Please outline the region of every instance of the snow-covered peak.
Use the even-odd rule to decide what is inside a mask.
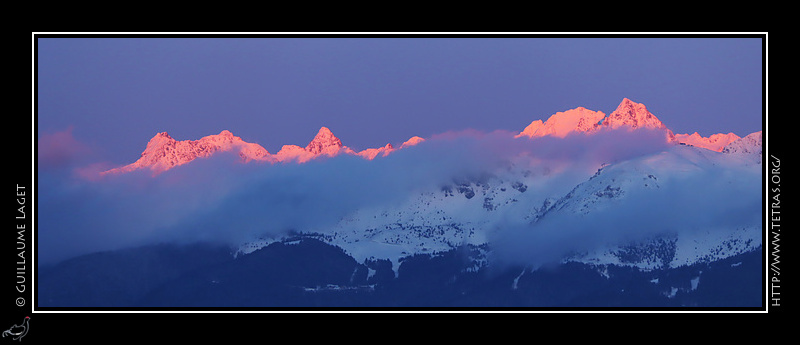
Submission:
[[[614,111],[603,121],[602,125],[615,129],[626,125],[632,129],[642,128],[659,129],[665,129],[667,128],[656,116],[649,112],[644,104],[634,102],[627,98],[624,98],[615,111]]]
[[[418,136],[414,136],[401,144],[400,149],[406,148],[407,147],[414,146],[424,141],[425,141],[425,139]]]
[[[675,137],[678,142],[694,146],[705,148],[717,152],[721,152],[725,146],[740,138],[739,136],[731,132],[726,134],[720,133],[714,134],[708,137],[702,137],[699,133],[695,132],[692,134],[676,134]]]
[[[148,150],[154,150],[164,146],[175,142],[176,140],[171,137],[167,132],[160,132],[151,138],[147,144],[145,152]]]
[[[177,166],[185,164],[199,158],[207,157],[219,151],[227,151],[236,150],[243,161],[260,160],[270,160],[270,153],[258,144],[248,143],[235,136],[230,131],[224,130],[220,134],[207,136],[197,140],[189,140],[177,141],[165,132],[158,133],[150,140],[138,160],[125,166],[102,172],[101,175],[117,173],[123,173],[145,168],[151,170],[154,174],[158,174]]]
[[[665,131],[666,139],[669,142],[676,142],[677,140],[673,132],[654,115],[650,113],[644,104],[634,102],[628,98],[624,98],[615,111],[612,112],[602,123],[602,127],[613,129],[626,128],[630,130],[634,130],[642,128],[656,130],[661,130]]]
[[[643,104],[634,102],[625,97],[616,109],[608,116],[600,111],[595,111],[580,107],[562,112],[558,112],[549,117],[547,121],[537,120],[533,121],[521,132],[515,136],[533,138],[547,136],[564,137],[571,133],[582,133],[591,134],[604,128],[615,130],[620,129],[636,130],[642,128],[647,129],[664,130],[667,142],[675,142],[676,138],[672,131],[665,126],[656,116],[649,112]]]
[[[564,137],[573,132],[590,132],[598,128],[599,124],[606,116],[603,112],[590,110],[583,107],[573,109],[562,112],[558,112],[549,117],[545,123],[540,120],[534,121],[520,133],[516,137],[525,136],[532,138],[546,136]]]
[[[736,140],[724,147],[721,152],[727,154],[750,155],[757,155],[760,162],[762,154],[762,131],[758,131]]]
[[[343,147],[342,141],[338,138],[326,127],[321,127],[319,131],[312,141],[304,149],[314,155],[322,154],[335,155],[341,147]]]

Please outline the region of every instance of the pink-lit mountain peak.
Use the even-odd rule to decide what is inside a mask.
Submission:
[[[540,120],[534,121],[521,132],[517,137],[523,136],[527,136],[532,138],[546,136],[564,137],[573,132],[590,132],[594,130],[599,126],[598,123],[604,119],[605,115],[603,112],[590,110],[583,107],[573,109],[562,112],[558,112],[549,117],[545,123]]]
[[[223,130],[220,134],[206,136],[198,140],[185,140],[179,141],[174,139],[166,132],[157,133],[149,142],[138,160],[128,165],[103,172],[102,175],[110,173],[123,173],[145,168],[149,169],[157,174],[177,166],[185,164],[199,158],[209,157],[216,152],[235,150],[243,161],[260,160],[269,160],[270,155],[268,151],[259,145],[252,143],[247,143],[227,130]]]
[[[402,149],[407,147],[414,146],[426,140],[423,138],[418,136],[414,136],[405,142],[401,144],[400,149]]]
[[[649,112],[643,104],[634,102],[625,97],[617,108],[607,116],[602,111],[595,111],[580,107],[563,112],[559,112],[549,117],[547,121],[535,120],[515,137],[527,136],[531,138],[547,136],[563,137],[571,133],[578,133],[591,134],[603,128],[636,130],[642,128],[650,129],[665,130],[668,142],[675,142],[675,136],[656,116]]]
[[[280,151],[273,156],[274,160],[280,162],[294,162],[303,163],[320,156],[334,156],[345,152],[350,153],[352,150],[343,145],[341,140],[333,134],[329,128],[322,126],[313,139],[307,144],[305,148],[295,145],[283,145]]]
[[[331,155],[334,154],[343,147],[342,141],[333,134],[329,128],[325,127],[321,127],[314,139],[304,149],[314,155],[323,154],[327,154]]]
[[[157,133],[149,142],[138,160],[130,164],[102,172],[101,175],[123,173],[141,169],[149,169],[155,176],[174,167],[188,163],[196,159],[209,157],[217,152],[226,152],[231,151],[238,154],[243,162],[258,161],[270,163],[302,163],[324,156],[332,157],[341,154],[357,155],[370,160],[378,156],[385,156],[397,150],[391,143],[379,148],[370,148],[357,152],[348,147],[326,127],[321,127],[316,135],[305,148],[295,145],[283,145],[280,151],[275,154],[271,154],[261,146],[255,143],[249,143],[234,135],[229,130],[224,130],[218,134],[206,136],[197,140],[189,140],[177,141],[166,132]],[[400,149],[416,145],[425,140],[416,136],[403,143]]]
[[[632,129],[642,128],[659,129],[665,129],[667,128],[656,116],[649,112],[644,104],[634,102],[627,98],[624,98],[617,108],[603,121],[602,125],[615,129],[626,125]]]
[[[726,134],[720,133],[714,134],[707,137],[702,137],[699,133],[695,132],[692,134],[675,134],[676,138],[679,142],[690,145],[705,148],[713,151],[720,152],[729,144],[739,139],[739,136],[731,132]]]

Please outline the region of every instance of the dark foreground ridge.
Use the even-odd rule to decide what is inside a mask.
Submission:
[[[763,303],[762,284],[762,250],[758,250],[718,261],[677,268],[642,271],[636,268],[615,266],[596,266],[580,263],[567,263],[531,271],[521,266],[498,268],[476,265],[482,259],[481,248],[463,247],[435,255],[416,255],[402,259],[396,275],[389,260],[369,260],[359,263],[340,249],[312,238],[300,237],[271,244],[250,254],[232,258],[228,248],[205,245],[160,245],[87,255],[38,269],[37,302],[39,308],[118,308],[147,307],[168,309],[185,307],[212,308],[490,308],[613,308],[621,307],[666,308],[678,307],[719,308],[761,308]]]

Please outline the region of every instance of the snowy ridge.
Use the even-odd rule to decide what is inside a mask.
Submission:
[[[598,225],[599,229],[576,229],[578,236],[597,239],[589,246],[577,248],[561,259],[599,265],[625,265],[647,270],[664,267],[676,267],[701,262],[718,260],[753,250],[761,246],[761,227],[759,222],[736,224],[718,223],[716,218],[703,222],[677,222],[663,229],[640,229],[641,225],[652,224],[641,216],[629,226],[616,227],[617,223],[603,223],[609,215],[625,214],[631,206],[641,204],[640,200],[664,200],[664,205],[656,203],[655,207],[669,205],[674,190],[696,189],[708,178],[718,179],[718,183],[703,193],[717,193],[731,185],[758,185],[760,173],[758,166],[749,166],[737,155],[719,153],[696,147],[676,145],[663,152],[613,164],[598,166],[595,173],[560,181],[572,181],[555,186],[549,183],[559,178],[533,172],[521,164],[486,177],[468,181],[456,181],[437,190],[423,191],[402,203],[388,208],[363,208],[343,219],[333,228],[307,229],[307,233],[318,234],[323,241],[341,248],[358,261],[381,259],[391,260],[395,271],[404,257],[416,254],[434,254],[465,245],[493,248],[492,239],[510,234],[508,227],[522,232],[553,231],[547,223],[574,220]],[[238,254],[247,254],[281,238],[271,238],[244,244]],[[653,209],[656,222],[662,221],[660,217],[681,216],[680,210],[658,215],[661,210]],[[604,232],[616,233],[615,242],[604,243]],[[707,211],[724,216],[727,210]],[[646,205],[636,212],[649,212]],[[719,176],[717,171],[727,171]]]
[[[569,134],[579,133],[586,134],[592,134],[604,128],[617,129],[622,127],[633,130],[641,128],[664,130],[668,142],[676,142],[699,147],[719,152],[726,146],[740,137],[733,133],[717,133],[704,138],[696,132],[692,134],[674,134],[666,125],[647,109],[645,105],[629,99],[625,97],[615,110],[607,116],[603,112],[595,111],[580,107],[551,115],[546,121],[534,120],[521,132],[515,136],[533,138],[545,136],[563,137]]]
[[[204,137],[198,140],[188,140],[178,141],[174,139],[165,132],[157,133],[149,142],[138,160],[128,165],[102,172],[100,175],[130,172],[136,170],[146,168],[150,169],[154,174],[158,174],[174,167],[188,163],[198,158],[208,157],[217,152],[235,150],[245,163],[252,160],[269,160],[269,152],[259,145],[245,142],[239,137],[235,136],[229,131],[223,129],[221,133]]]
[[[725,146],[722,150],[723,153],[738,155],[750,155],[757,156],[759,162],[761,161],[762,153],[762,131],[757,131],[759,132],[752,133],[742,138],[736,140]]]
[[[721,134],[723,133],[714,134],[708,137],[703,137],[696,132],[690,135],[686,134],[676,134],[676,138],[680,143],[705,148],[717,152],[721,152],[725,146],[740,138],[740,137],[733,133]]]
[[[371,160],[377,157],[384,157],[395,151],[419,144],[424,138],[414,136],[396,148],[390,143],[378,148],[368,148],[360,151],[356,151],[348,147],[326,127],[321,127],[315,137],[304,147],[296,145],[284,145],[278,153],[271,154],[259,144],[246,142],[224,129],[220,134],[207,136],[197,140],[176,141],[165,132],[158,133],[150,140],[138,160],[130,164],[102,172],[101,175],[124,173],[147,168],[157,175],[177,166],[188,163],[198,158],[206,158],[217,152],[235,151],[244,163],[253,161],[273,163],[283,163],[287,162],[302,163],[322,157],[331,157],[341,154],[355,155]],[[534,121],[514,137],[536,138],[548,136],[562,138],[568,135],[577,134],[591,135],[603,130],[625,128],[629,130],[647,129],[664,131],[667,142],[677,142],[700,147],[719,152],[727,145],[739,139],[734,133],[715,134],[705,138],[696,133],[692,134],[675,134],[642,104],[624,98],[617,108],[607,116],[602,112],[580,107],[551,115],[546,121],[538,120]]]
[[[714,178],[723,179],[703,193],[718,193],[715,187],[724,188],[735,185],[757,186],[760,180],[759,167],[747,166],[739,157],[715,153],[695,148],[678,146],[666,152],[614,165],[601,169],[590,179],[580,184],[568,194],[557,201],[539,217],[545,219],[549,216],[586,218],[595,221],[599,218],[589,216],[615,207],[629,209],[633,212],[649,212],[647,218],[655,221],[643,221],[634,216],[630,219],[621,219],[618,227],[629,230],[614,230],[626,235],[630,242],[612,243],[568,257],[564,261],[575,261],[603,265],[632,265],[644,270],[665,267],[676,267],[719,260],[756,249],[761,245],[762,227],[758,221],[726,224],[717,220],[697,222],[691,221],[670,223],[670,217],[695,217],[695,214],[714,213],[720,217],[728,216],[725,204],[718,204],[719,209],[704,211],[684,212],[680,206],[667,202],[655,202],[650,205],[647,201],[656,200],[674,201],[662,198],[664,193],[674,193],[675,189],[692,188]],[[662,228],[647,229],[646,226],[657,226],[662,222],[668,224]],[[665,211],[658,207],[675,207],[677,211]],[[758,217],[758,209],[750,209],[754,216]],[[729,172],[719,175],[716,171],[721,169]]]
[[[127,173],[141,169],[149,169],[154,176],[173,168],[191,162],[196,159],[209,157],[218,152],[237,152],[243,163],[254,161],[272,163],[282,163],[287,162],[302,163],[322,157],[331,157],[341,154],[357,155],[370,160],[380,156],[385,156],[396,150],[391,144],[378,148],[370,148],[357,152],[348,147],[326,127],[321,127],[319,131],[306,147],[302,147],[295,145],[284,145],[279,152],[273,155],[261,146],[255,143],[246,142],[229,131],[223,130],[220,134],[207,136],[197,140],[188,140],[178,141],[174,139],[165,132],[158,133],[149,142],[138,160],[131,164],[101,172],[100,175]],[[399,149],[413,146],[422,142],[423,138],[414,136],[402,144]]]

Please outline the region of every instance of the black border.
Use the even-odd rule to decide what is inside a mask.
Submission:
[[[393,323],[407,315],[416,319],[464,317],[469,318],[476,314],[497,316],[542,315],[556,319],[563,316],[585,315],[592,319],[606,319],[606,314],[629,319],[628,315],[644,313],[677,314],[682,318],[703,314],[698,312],[762,314],[779,310],[783,308],[768,308],[768,284],[763,291],[765,305],[761,308],[573,308],[486,308],[476,309],[444,308],[327,308],[313,309],[267,308],[262,309],[218,308],[203,309],[183,308],[160,309],[150,308],[33,308],[35,286],[29,286],[25,298],[29,303],[26,307],[7,310],[7,296],[0,301],[3,311],[0,326],[17,324],[26,316],[31,316],[31,333],[21,341],[28,342],[45,337],[57,337],[61,334],[70,334],[79,328],[83,334],[88,322],[127,337],[149,339],[151,330],[135,331],[156,324],[171,324],[174,331],[185,336],[187,332],[193,332],[202,338],[206,337],[204,330],[216,329],[223,320],[236,320],[243,327],[250,323],[256,331],[265,327],[261,322],[276,317],[288,322],[326,322],[346,316],[345,320],[380,321],[385,312],[394,316],[385,326],[391,328]],[[90,32],[64,33],[54,32],[32,33],[33,85],[35,91],[36,75],[37,38],[64,37],[126,37],[149,38],[194,37],[229,38],[254,37],[289,37],[294,38],[317,37],[363,37],[376,38],[455,37],[476,38],[543,37],[567,38],[572,37],[651,37],[680,38],[740,37],[761,38],[763,59],[762,123],[764,152],[762,162],[765,169],[763,186],[766,186],[767,170],[770,155],[788,159],[780,149],[769,145],[770,138],[767,126],[767,33],[645,33],[572,33],[458,32],[431,33],[423,32],[386,32],[370,33],[354,32],[332,33],[286,31],[267,33],[190,33],[114,32],[110,33]],[[33,137],[15,144],[13,160],[19,168],[14,170],[15,184],[27,184],[29,193],[35,191],[36,158]],[[767,240],[768,217],[764,217],[764,242],[765,266],[769,265],[770,244]],[[33,124],[38,127],[37,96],[34,90],[33,101]],[[30,283],[35,269],[29,264],[26,280]],[[12,261],[6,253],[16,254],[16,250],[2,250],[4,260]],[[35,196],[29,194],[30,199],[29,208],[36,208]],[[14,285],[6,281],[8,274],[2,277],[3,286]],[[32,229],[32,219],[27,218],[27,229]],[[762,277],[767,282],[767,267]],[[31,244],[30,230],[26,239]],[[23,168],[33,165],[34,171]],[[35,127],[30,130],[35,136]],[[18,131],[25,132],[25,126]]]

